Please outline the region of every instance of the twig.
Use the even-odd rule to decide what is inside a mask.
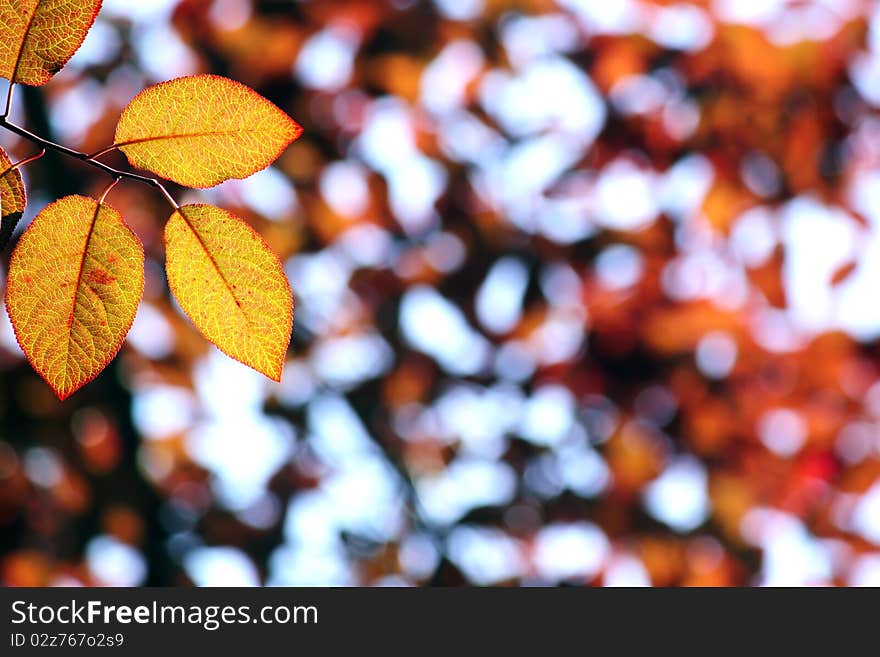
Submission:
[[[156,179],[116,169],[94,159],[87,154],[69,148],[43,138],[9,121],[4,114],[0,119],[0,126],[43,148],[61,153],[97,168],[115,178],[122,178],[140,182],[158,189],[169,202],[176,211],[180,207],[164,186]],[[12,98],[10,93],[8,100]]]

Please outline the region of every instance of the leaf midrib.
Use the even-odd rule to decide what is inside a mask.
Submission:
[[[233,288],[224,275],[217,262],[204,242],[198,232],[186,216],[181,207],[177,212],[184,221],[187,227],[192,233],[201,248],[210,262],[213,268],[223,283],[242,315],[248,327],[252,326],[250,319],[241,302],[235,293]]]
[[[121,148],[126,146],[155,141],[181,139],[216,136],[225,136],[257,131],[249,128],[241,128],[239,129],[233,129],[213,131],[205,131],[189,133],[161,135],[140,138],[114,143],[114,148]]]
[[[85,262],[89,249],[90,244],[101,208],[101,203],[96,203],[95,209],[86,239],[74,289],[73,301],[67,324],[67,346],[65,351],[64,368],[65,376],[68,376],[68,369],[70,352],[72,341],[73,325],[77,302],[79,298]]]

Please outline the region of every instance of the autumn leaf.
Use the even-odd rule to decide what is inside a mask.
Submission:
[[[2,217],[0,221],[0,251],[7,246],[15,228],[22,216],[26,206],[26,191],[19,170],[13,166],[8,154],[0,147],[0,213]]]
[[[13,82],[31,85],[42,85],[61,69],[81,45],[101,7],[101,0],[0,0],[0,76]]]
[[[277,158],[290,143],[301,135],[303,129],[277,107],[248,87],[232,80],[214,75],[198,75],[164,82],[144,90],[133,99],[123,112],[117,127],[114,144],[126,155],[131,164],[183,185],[193,187],[210,187],[231,178],[244,178],[266,167]]]
[[[11,258],[6,295],[7,308],[18,342],[31,364],[62,400],[96,377],[116,354],[133,321],[144,285],[144,256],[141,243],[114,208],[83,196],[68,196],[50,205],[37,215],[20,240]]]
[[[292,299],[290,287],[277,257],[258,234],[245,222],[225,210],[207,205],[186,205],[175,212],[166,224],[166,270],[170,288],[181,307],[204,336],[226,354],[279,382],[292,327]]]

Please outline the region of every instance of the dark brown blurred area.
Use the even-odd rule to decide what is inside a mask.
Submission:
[[[247,219],[283,260],[295,295],[294,333],[282,384],[274,384],[222,355],[201,338],[171,300],[164,277],[162,234],[168,204],[149,188],[122,182],[107,198],[141,237],[147,254],[146,292],[135,325],[120,355],[99,378],[62,404],[27,366],[4,315],[0,336],[0,579],[4,585],[786,585],[880,585],[880,148],[880,6],[865,0],[313,0],[108,0],[81,51],[49,85],[17,95],[13,117],[37,133],[89,153],[111,144],[119,111],[146,84],[202,71],[229,76],[255,88],[302,124],[306,133],[269,170],[199,192],[169,186],[180,202],[205,198]],[[25,168],[30,218],[51,200],[70,193],[100,194],[107,181],[74,161],[50,154]],[[6,133],[1,143],[17,159],[31,154],[31,146]]]

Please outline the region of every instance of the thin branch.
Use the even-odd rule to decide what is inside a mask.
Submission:
[[[16,163],[12,164],[2,175],[4,175],[9,172],[17,169],[23,166],[39,159],[45,155],[47,149],[42,148],[39,152],[31,156],[25,158]]]
[[[0,126],[43,148],[61,153],[90,165],[116,178],[123,178],[140,182],[158,189],[169,202],[176,211],[179,206],[164,186],[156,179],[116,169],[96,160],[91,159],[89,155],[69,148],[43,138],[7,120],[6,116],[0,116]]]

